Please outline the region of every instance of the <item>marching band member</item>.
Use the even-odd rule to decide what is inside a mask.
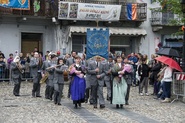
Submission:
[[[11,67],[10,65],[12,72],[12,77],[14,84],[13,94],[16,96],[21,96],[19,95],[21,83],[22,69],[24,68],[20,63],[20,57],[18,56],[16,56],[11,64]]]
[[[107,100],[109,101],[111,98],[111,78],[112,80],[111,75],[111,69],[113,66],[113,61],[112,56],[109,56],[109,58],[105,65],[105,70],[106,76],[105,74],[104,80],[106,85],[107,91]]]
[[[40,86],[41,72],[41,67],[42,65],[39,59],[39,55],[38,52],[35,52],[34,55],[34,57],[32,57],[30,63],[31,73],[30,73],[33,78],[33,86],[32,93],[32,97],[41,97],[40,92]]]
[[[104,68],[105,63],[103,64],[102,60],[101,62],[101,57],[97,56],[96,55],[95,60],[94,60],[90,62],[89,61],[88,67],[88,71],[91,76],[91,89],[92,95],[91,93],[92,98],[91,100],[94,107],[95,108],[97,108],[98,98],[99,98],[100,109],[101,108],[105,108],[105,103],[103,95],[104,78],[105,75]]]
[[[43,63],[42,68],[42,77],[45,77],[47,73],[46,68],[50,67],[49,66],[50,60],[51,60],[51,56],[49,54],[48,57]],[[47,78],[45,82],[46,82],[45,96],[46,99],[49,99],[49,87],[48,83],[49,85],[49,81]]]
[[[75,59],[75,64],[71,65],[69,69],[70,69],[70,74],[72,77],[70,92],[72,93],[70,93],[71,95],[71,99],[73,100],[73,104],[75,104],[75,108],[79,107],[77,106],[81,107],[81,103],[85,101],[85,94],[86,82],[85,84],[84,74],[85,74],[80,65],[80,60],[82,59],[78,56],[76,56]]]
[[[48,81],[49,91],[49,98],[51,101],[54,93],[54,82],[53,84],[54,76],[54,70],[55,70],[54,66],[56,66],[56,55],[55,54],[51,54],[51,61],[49,63],[48,69],[47,67],[46,70],[49,74],[48,80],[49,82]]]
[[[63,95],[64,80],[63,72],[65,72],[68,68],[68,66],[64,64],[64,62],[62,58],[59,58],[57,62],[57,65],[62,65],[55,68],[54,79],[54,83],[53,81],[54,85],[54,103],[60,105],[61,105],[60,101],[61,102],[62,93]]]

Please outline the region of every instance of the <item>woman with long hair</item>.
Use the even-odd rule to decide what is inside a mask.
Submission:
[[[112,104],[116,104],[116,108],[120,108],[119,107],[123,108],[123,104],[125,104],[125,98],[127,91],[127,84],[123,76],[122,76],[124,73],[123,69],[124,69],[122,64],[122,60],[121,56],[117,56],[116,61],[116,62],[112,68],[111,70],[112,72],[113,77],[112,92],[113,92],[112,95]]]

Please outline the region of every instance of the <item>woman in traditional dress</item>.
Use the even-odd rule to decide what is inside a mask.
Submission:
[[[55,68],[54,77],[54,83],[53,81],[54,85],[54,103],[60,105],[61,105],[61,98],[63,93],[64,81],[64,72],[66,72],[68,68],[68,66],[63,63],[63,59],[61,58],[59,58],[57,64],[58,65],[62,65]]]
[[[85,93],[86,85],[84,77],[84,73],[85,74],[81,66],[80,67],[81,58],[78,56],[76,56],[75,59],[75,64],[71,65],[69,69],[70,69],[70,73],[72,77],[71,86],[71,99],[73,100],[73,104],[75,104],[75,108],[79,107],[77,106],[81,107],[81,103],[85,101]]]
[[[116,61],[116,62],[113,67],[112,70],[113,79],[112,90],[112,104],[116,104],[116,108],[120,108],[119,107],[123,108],[123,104],[125,104],[125,98],[127,91],[127,84],[123,76],[124,76],[123,66],[122,64],[122,60],[121,56],[117,56]]]

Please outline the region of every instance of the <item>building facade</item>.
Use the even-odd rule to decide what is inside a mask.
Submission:
[[[59,50],[62,54],[69,53],[73,50],[79,52],[83,52],[86,44],[86,28],[109,28],[110,32],[110,51],[115,52],[124,52],[128,54],[132,52],[150,53],[151,48],[153,44],[148,42],[147,36],[148,34],[146,23],[148,23],[147,14],[147,0],[142,2],[135,0],[123,0],[119,1],[113,0],[90,1],[82,0],[75,0],[72,2],[85,3],[96,4],[100,4],[121,5],[121,11],[120,20],[115,22],[103,21],[99,22],[93,21],[84,21],[80,20],[76,21],[72,20],[62,20],[58,19],[58,0],[30,0],[30,10],[20,10],[8,9],[0,7],[0,49],[5,55],[7,58],[9,53],[22,52],[25,54],[32,51],[36,47],[41,51],[45,53],[48,50],[57,51]],[[137,19],[133,20],[128,20],[126,16],[127,14],[127,9],[126,7],[128,3],[136,4],[137,8]],[[40,1],[40,9],[37,11],[35,11],[34,6],[34,1]],[[70,2],[70,0],[63,0],[66,2]]]

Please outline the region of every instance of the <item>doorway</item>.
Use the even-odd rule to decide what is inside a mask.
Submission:
[[[43,34],[41,33],[21,33],[21,52],[23,53],[24,57],[25,57],[27,53],[30,53],[34,51],[34,48],[37,48],[39,52],[42,52],[43,47],[42,46],[43,41],[42,43]]]

